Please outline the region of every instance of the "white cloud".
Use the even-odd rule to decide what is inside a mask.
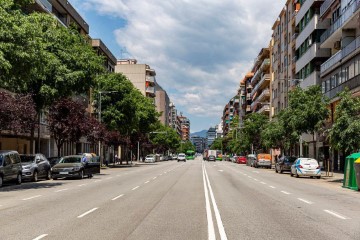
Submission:
[[[262,47],[267,47],[270,41],[272,25],[280,12],[281,8],[285,5],[285,1],[263,0],[169,0],[82,0],[82,6],[97,12],[102,15],[114,16],[126,20],[127,24],[123,28],[117,29],[114,33],[119,45],[126,47],[127,51],[141,63],[147,63],[157,71],[157,80],[169,93],[173,101],[183,112],[195,115],[212,117],[214,124],[219,122],[223,108],[229,99],[236,94],[239,82],[250,69],[254,60]]]

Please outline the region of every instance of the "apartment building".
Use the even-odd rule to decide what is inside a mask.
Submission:
[[[263,114],[270,117],[270,57],[270,52],[269,48],[262,48],[254,62],[252,70],[254,74],[250,81],[250,84],[252,88],[250,94],[251,101],[250,108],[251,112],[255,112]]]
[[[232,98],[229,101],[225,106],[223,111],[223,115],[222,119],[223,125],[222,127],[224,136],[228,134],[228,132],[232,130],[231,127],[231,123],[232,123],[234,118],[239,115],[239,95],[237,95]]]
[[[272,81],[270,86],[271,96],[271,104],[270,119],[274,118],[279,112],[288,106],[288,98],[289,88],[299,81],[296,77],[296,50],[295,46],[298,33],[298,29],[295,25],[295,17],[300,8],[300,4],[292,0],[288,0],[272,27],[273,32],[270,44],[270,53],[271,59],[270,68]]]
[[[333,123],[335,109],[338,102],[337,94],[347,88],[350,90],[354,97],[360,97],[360,0],[327,0],[320,6],[320,17],[322,22],[330,22],[329,26],[320,38],[320,47],[324,49],[331,49],[331,57],[321,65],[320,72],[322,90],[323,94],[330,99],[330,104],[329,108],[331,112],[329,121],[327,123],[327,127],[331,127]],[[332,155],[334,169],[340,170],[344,170],[345,157],[335,150],[331,150],[324,135],[323,139],[324,143],[321,147],[321,151],[325,158]]]
[[[206,135],[207,143],[207,147],[209,148],[215,140],[216,138],[216,128],[214,127],[210,127],[207,132]]]
[[[221,119],[221,122],[217,125],[215,126],[216,130],[216,138],[220,138],[223,137],[223,122]]]
[[[115,72],[124,74],[143,95],[154,100],[155,104],[156,88],[155,90],[156,80],[156,71],[150,68],[150,66],[146,64],[138,64],[136,59],[123,59],[117,60],[117,64],[115,67]]]
[[[170,101],[169,97],[166,91],[158,84],[156,84],[155,87],[156,94],[155,101],[156,109],[161,115],[159,118],[159,120],[163,125],[168,126],[169,126]]]
[[[198,136],[194,135],[196,136],[191,136],[191,141],[195,147],[196,148],[196,152],[201,153],[204,151],[205,147],[205,145],[206,139],[202,137]]]
[[[177,116],[179,124],[181,136],[181,140],[184,141],[189,141],[190,139],[190,120],[186,117],[181,114],[183,113],[180,113],[180,116]]]
[[[169,118],[168,116],[169,121],[168,126],[175,130],[177,129],[177,124],[178,126],[177,119],[177,110],[175,104],[172,102],[170,102],[169,107]]]

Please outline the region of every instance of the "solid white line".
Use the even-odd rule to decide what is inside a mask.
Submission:
[[[290,195],[290,193],[285,191],[280,191],[283,193],[287,195]]]
[[[269,186],[270,188],[275,189],[277,187],[271,186]]]
[[[208,190],[206,184],[204,169],[204,164],[202,164],[203,181],[204,185],[204,189],[206,204],[206,209],[208,225],[208,239],[210,240],[214,240],[216,239],[215,234],[214,225],[212,217],[211,209],[208,194]]]
[[[125,195],[123,194],[120,195],[110,200],[112,200],[113,201]]]
[[[41,195],[35,195],[37,196],[34,196],[27,198],[21,200],[27,201],[25,200],[29,200],[39,197],[43,196]]]
[[[152,178],[154,179],[158,178],[156,177]]]
[[[77,218],[81,218],[97,210],[99,208],[94,208],[78,216]]]
[[[308,204],[314,204],[312,202],[301,198],[299,198],[297,199]]]
[[[323,210],[326,212],[336,217],[344,220],[348,219],[350,219],[337,213],[329,210]]]
[[[68,189],[62,189],[54,191],[55,192],[60,192],[70,190]]]
[[[263,182],[260,182],[260,183],[265,185],[267,183]]]
[[[33,239],[34,240],[39,240],[49,235],[47,234],[43,234]]]
[[[205,175],[207,182],[213,207],[214,209],[215,216],[217,221],[217,224],[221,240],[227,240],[226,232],[225,231],[221,217],[216,203],[215,199],[210,182],[208,176],[207,172],[205,167],[204,166]]]
[[[137,186],[132,189],[133,190],[135,190],[139,188],[141,186]]]
[[[80,187],[87,185],[88,184],[80,184],[82,185],[77,185]]]
[[[145,184],[149,183],[151,181],[146,181]]]

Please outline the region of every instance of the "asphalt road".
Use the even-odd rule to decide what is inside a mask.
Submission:
[[[305,178],[292,178],[287,174],[275,174],[274,170],[253,168],[228,162],[205,162],[199,159],[187,163],[173,161],[150,164],[142,164],[136,167],[106,169],[91,179],[73,180],[40,181],[36,183],[25,183],[19,186],[9,185],[0,189],[0,239],[140,239],[197,239],[360,239],[360,193],[329,184],[321,180]]]

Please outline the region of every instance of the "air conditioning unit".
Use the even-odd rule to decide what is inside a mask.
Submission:
[[[341,42],[340,41],[336,41],[335,43],[334,41],[334,49],[339,50],[341,49]]]

